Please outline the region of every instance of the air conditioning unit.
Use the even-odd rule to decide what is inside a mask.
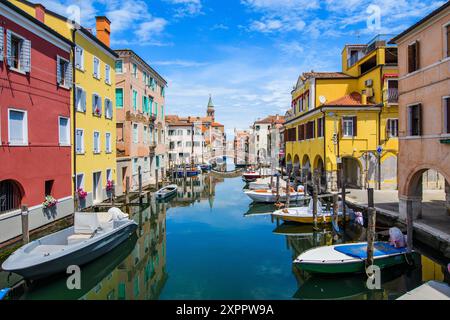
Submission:
[[[368,87],[372,87],[373,85],[373,80],[371,79],[365,81],[365,86]]]

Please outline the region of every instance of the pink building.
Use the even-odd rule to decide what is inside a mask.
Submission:
[[[420,217],[422,212],[422,197],[426,173],[430,171],[438,171],[445,186],[447,213],[450,213],[450,2],[447,3],[396,37],[391,41],[398,44],[400,77],[399,82],[399,154],[398,177],[401,216],[405,217],[407,201],[411,201],[414,217]]]
[[[30,229],[35,229],[73,213],[72,182],[71,165],[72,161],[71,112],[72,65],[70,58],[72,43],[55,32],[42,23],[42,10],[40,6],[36,7],[35,17],[29,15],[7,1],[0,1],[0,243],[15,237],[21,235],[21,205],[28,205]],[[43,203],[51,195],[51,200]]]
[[[130,182],[130,190],[137,190],[139,186],[139,174],[141,174],[142,186],[144,187],[155,183],[157,169],[159,181],[165,172],[167,159],[165,141],[165,89],[168,83],[154,69],[132,50],[115,50],[119,57],[116,63],[116,86],[117,132],[117,187],[116,192],[119,196],[124,192],[127,176]]]

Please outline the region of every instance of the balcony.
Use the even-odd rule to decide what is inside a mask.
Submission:
[[[396,45],[391,45],[387,42],[391,39],[396,35],[381,34],[376,36],[364,46],[358,49],[357,53],[348,58],[347,63],[347,68],[350,68],[357,64],[357,62],[361,60],[372,52],[379,48],[386,47],[389,51],[389,48],[396,48]],[[389,62],[389,64],[393,64],[393,62]]]

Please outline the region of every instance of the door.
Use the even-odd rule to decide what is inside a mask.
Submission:
[[[101,202],[102,198],[101,193],[101,172],[95,172],[93,175],[93,202],[96,203],[97,203]]]
[[[125,193],[126,189],[126,184],[127,172],[127,168],[129,167],[122,167],[122,180],[123,190]]]

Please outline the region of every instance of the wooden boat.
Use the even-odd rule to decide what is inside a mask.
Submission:
[[[261,177],[260,173],[253,171],[248,171],[242,174],[244,182],[253,182],[260,178],[262,178]]]
[[[243,192],[255,202],[268,203],[273,203],[277,202],[277,191],[272,190],[259,189],[261,190],[248,190]],[[304,193],[300,192],[296,192],[291,186],[291,191],[289,196],[290,202],[301,201],[305,199]],[[285,189],[280,190],[279,199],[280,202],[286,202],[287,198],[287,193],[286,195]]]
[[[207,172],[211,171],[212,167],[210,164],[203,164],[199,166],[201,167],[199,168],[203,171],[201,172]]]
[[[187,169],[186,170],[186,177],[192,177],[197,176],[201,173],[201,169],[200,171],[196,168],[189,168]],[[180,177],[184,177],[185,173],[184,169],[178,169],[177,172],[177,176]]]
[[[155,195],[157,199],[165,199],[174,195],[177,193],[177,185],[170,185],[165,187],[164,187],[156,192]]]
[[[313,201],[310,201],[308,206],[287,208],[276,211],[272,213],[273,217],[278,218],[284,221],[291,222],[306,224],[314,224],[313,209]],[[317,207],[317,223],[331,223],[333,214],[332,210],[327,210],[318,200]],[[347,208],[346,212],[347,214],[346,216],[348,220],[351,214],[351,210]],[[338,218],[343,218],[342,210],[338,210]]]
[[[98,213],[75,213],[74,226],[46,236],[36,240],[22,247],[12,254],[2,265],[3,270],[16,273],[27,279],[32,280],[43,278],[53,274],[66,271],[68,266],[75,265],[81,266],[109,252],[130,237],[136,230],[138,225],[125,214],[116,208],[112,208],[108,212]]]
[[[365,261],[367,258],[367,242],[362,243],[344,244],[320,247],[308,250],[300,255],[294,262],[302,270],[310,273],[327,274],[365,273]],[[408,262],[407,252],[407,248],[396,248],[386,242],[376,242],[374,246],[374,264],[382,269],[391,266],[403,264]]]

